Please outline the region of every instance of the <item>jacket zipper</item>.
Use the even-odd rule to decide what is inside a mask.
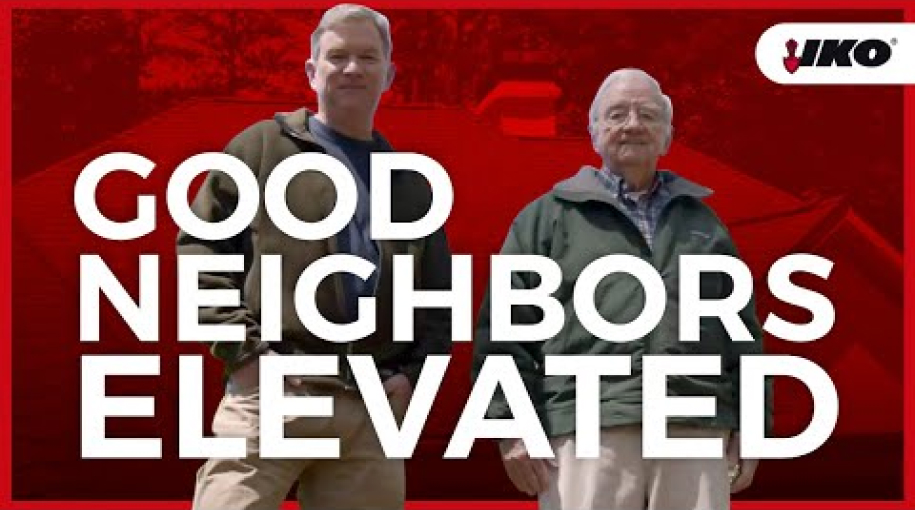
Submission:
[[[378,255],[378,262],[376,265],[376,270],[377,272],[374,285],[373,287],[372,296],[373,297],[377,298],[378,290],[380,283],[382,275],[382,270],[384,258],[383,246],[381,242],[377,240],[372,240],[376,247]]]
[[[346,311],[345,295],[346,287],[343,281],[343,276],[339,273],[335,273],[335,283],[338,305],[342,310]],[[344,361],[342,364],[342,375],[341,379],[346,390],[357,390],[352,372],[349,368],[348,363]],[[284,132],[301,141],[308,143],[314,144],[323,149],[323,153],[328,153],[326,149],[312,140],[306,139],[284,122],[280,125]],[[381,244],[378,240],[373,240],[379,253],[379,261],[375,268],[378,272],[373,290],[373,297],[377,297],[377,291],[379,286],[381,275],[382,258]],[[348,357],[348,355],[354,354],[354,349],[353,342],[347,342],[345,353]],[[336,240],[337,236],[332,236],[333,242],[333,253],[339,253],[338,244]]]
[[[677,195],[673,197],[670,197],[659,214],[652,238],[652,245],[658,239],[658,234],[661,230],[662,225],[666,222],[666,219],[670,210],[670,206],[673,201],[677,199]],[[649,332],[646,338],[646,354],[653,354],[652,347],[655,331],[658,329],[656,328]],[[656,258],[656,253],[653,247],[649,247],[651,264],[660,275],[660,269],[659,264]]]
[[[629,216],[626,212],[621,209],[614,201],[607,199],[598,200],[612,207],[618,213],[624,217],[629,226],[636,231],[643,247],[647,248],[650,262],[657,272],[659,269],[655,252],[652,246],[648,244],[638,227]],[[681,195],[672,195],[667,201],[658,217],[658,221],[655,227],[655,234],[659,231],[662,224],[666,219],[671,205]],[[654,331],[650,331],[645,338],[645,354],[648,355],[652,354],[652,343]],[[657,238],[656,234],[652,240],[652,245]]]
[[[346,302],[346,287],[342,273],[336,272],[333,276],[337,305],[345,316],[347,309]],[[355,390],[354,379],[346,359],[340,360],[341,374],[340,378],[344,385],[344,390]],[[339,253],[338,233],[330,238],[332,241],[330,246],[332,254]],[[353,342],[347,342],[345,349],[345,355],[349,355],[353,353]]]

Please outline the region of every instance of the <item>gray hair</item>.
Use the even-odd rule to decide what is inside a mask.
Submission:
[[[382,40],[384,56],[390,62],[393,48],[390,23],[386,16],[370,8],[355,4],[338,4],[324,13],[317,27],[311,36],[311,59],[317,59],[320,53],[319,43],[322,35],[328,30],[339,23],[346,21],[366,20],[372,22],[378,30]]]
[[[652,83],[659,96],[665,119],[669,127],[672,123],[673,109],[671,98],[664,94],[657,80],[641,69],[627,68],[614,71],[607,76],[599,88],[592,102],[589,113],[588,131],[594,136],[594,125],[597,121],[600,114],[599,110],[601,97],[612,84],[621,79],[628,76],[638,76],[643,78]]]

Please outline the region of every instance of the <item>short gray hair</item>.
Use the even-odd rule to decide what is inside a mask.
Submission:
[[[597,121],[600,114],[599,110],[601,97],[611,85],[620,79],[627,76],[640,76],[653,84],[659,94],[664,115],[668,125],[672,125],[673,109],[672,102],[670,98],[662,92],[660,85],[657,80],[646,72],[640,69],[630,68],[625,68],[614,71],[607,76],[599,88],[592,102],[589,112],[588,131],[594,137],[594,125]]]
[[[311,57],[316,60],[320,53],[319,45],[321,36],[328,30],[339,23],[346,21],[366,20],[372,22],[378,30],[382,40],[384,56],[390,62],[393,48],[390,23],[386,16],[370,8],[355,4],[338,4],[324,13],[317,27],[311,36]]]

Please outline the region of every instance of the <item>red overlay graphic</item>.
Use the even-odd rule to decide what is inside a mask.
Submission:
[[[823,340],[803,345],[767,338],[767,352],[807,357],[828,371],[839,392],[839,421],[833,436],[817,451],[803,458],[762,462],[752,488],[738,496],[734,508],[907,508],[915,503],[913,479],[913,376],[911,227],[902,220],[911,209],[915,91],[897,86],[781,86],[768,81],[755,65],[754,46],[762,31],[780,22],[915,22],[915,13],[894,2],[843,2],[822,11],[812,2],[769,2],[743,10],[744,3],[717,1],[682,9],[676,2],[551,4],[540,1],[518,8],[514,5],[371,4],[391,18],[398,75],[377,116],[377,126],[398,150],[428,154],[447,168],[455,189],[455,206],[446,227],[454,254],[473,254],[475,311],[487,281],[489,255],[498,251],[512,219],[521,207],[585,164],[599,165],[587,135],[587,108],[604,75],[620,67],[640,67],[656,77],[674,104],[674,145],[660,164],[715,190],[709,202],[728,226],[754,276],[761,319],[771,312],[798,323],[810,317],[768,295],[765,272],[782,255],[805,252],[829,258],[835,265],[828,281],[798,277],[798,282],[828,297],[836,307],[836,326]],[[177,459],[178,355],[207,353],[203,346],[176,342],[174,225],[167,212],[164,189],[175,166],[196,153],[220,150],[233,135],[255,121],[315,102],[304,76],[310,34],[326,4],[265,4],[234,2],[226,6],[105,2],[70,11],[61,3],[7,5],[0,13],[4,107],[3,169],[3,297],[2,467],[1,508],[189,508],[198,461]],[[478,441],[468,461],[441,459],[469,391],[469,343],[456,343],[449,371],[414,458],[407,462],[408,498],[418,508],[504,508],[536,508],[511,487],[491,441]],[[80,455],[80,356],[103,353],[160,355],[159,377],[110,377],[108,394],[155,396],[156,417],[108,419],[108,437],[162,437],[163,460],[81,460]],[[140,254],[160,255],[160,342],[140,344],[107,301],[102,303],[101,343],[79,342],[79,254],[98,253],[135,297]],[[103,213],[116,220],[133,218],[139,194],[156,195],[157,229],[137,241],[111,242],[98,238],[80,223],[73,206],[73,183],[84,166],[99,155],[122,151],[140,153],[158,165],[147,180],[124,173],[105,178],[97,195]],[[800,383],[780,379],[776,385],[776,435],[796,435],[812,415],[811,398]],[[221,394],[219,365],[206,356],[204,421],[208,424]],[[787,42],[786,70],[797,70],[796,41]]]

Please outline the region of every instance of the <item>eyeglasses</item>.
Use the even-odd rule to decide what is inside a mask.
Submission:
[[[613,108],[607,111],[605,115],[600,120],[601,124],[612,127],[617,127],[622,126],[628,123],[633,114],[639,123],[648,127],[653,127],[662,125],[665,121],[662,112],[656,109],[645,107],[635,107],[633,108]]]

